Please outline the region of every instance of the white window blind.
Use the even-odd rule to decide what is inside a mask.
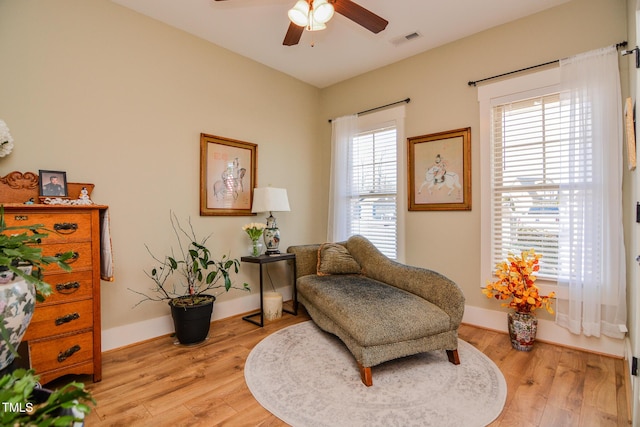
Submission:
[[[557,278],[558,256],[559,212],[558,198],[560,180],[562,176],[561,152],[560,103],[559,93],[493,106],[491,122],[491,259],[493,265],[504,260],[510,254],[517,254],[523,250],[533,249],[542,255],[538,277],[552,279]]]
[[[352,181],[353,189],[350,201],[350,234],[360,234],[369,239],[382,253],[393,259],[397,259],[397,131],[395,126],[391,126],[361,133],[354,138],[352,149]]]

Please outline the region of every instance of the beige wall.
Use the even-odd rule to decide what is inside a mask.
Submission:
[[[574,0],[559,7],[495,28],[335,85],[322,92],[322,116],[335,117],[410,97],[406,112],[406,136],[410,137],[471,126],[472,137],[472,210],[465,212],[408,212],[406,219],[406,263],[434,269],[450,277],[463,287],[468,305],[500,311],[500,305],[482,295],[479,288],[487,280],[480,275],[480,170],[479,109],[476,89],[468,86],[467,82],[518,69],[617,43],[626,39],[626,0]],[[621,59],[624,82],[627,78],[626,59]],[[326,140],[331,137],[327,126],[322,130]]]
[[[283,235],[282,245],[320,240],[325,234],[319,214],[326,206],[318,201],[313,190],[325,185],[319,181],[321,165],[314,160],[321,154],[314,135],[317,124],[319,90],[283,74],[105,0],[0,0],[0,118],[6,121],[16,142],[13,154],[0,160],[0,175],[13,171],[64,170],[70,182],[95,182],[94,201],[110,206],[116,282],[102,284],[102,321],[104,330],[168,314],[165,304],[150,303],[131,309],[139,298],[127,289],[145,290],[152,284],[142,271],[153,265],[143,244],[164,255],[172,242],[169,225],[170,208],[181,218],[191,217],[201,235],[213,231],[213,251],[239,257],[247,252],[247,239],[240,226],[261,217],[199,217],[199,134],[203,132],[258,143],[258,184],[288,188],[292,212],[277,215]],[[252,265],[243,267],[238,282],[248,281],[257,286],[257,269]],[[245,296],[241,293],[228,293],[220,301]]]

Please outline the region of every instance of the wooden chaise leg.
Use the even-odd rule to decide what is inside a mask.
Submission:
[[[452,364],[459,365],[460,363],[460,361],[457,348],[456,350],[446,350],[449,362],[454,363]]]
[[[358,366],[360,371],[361,379],[364,385],[368,387],[372,386],[372,376],[371,367],[365,367],[361,365],[358,361]]]

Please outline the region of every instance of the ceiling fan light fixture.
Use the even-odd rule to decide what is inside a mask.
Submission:
[[[306,27],[309,22],[308,18],[309,14],[309,5],[307,1],[303,0],[298,0],[294,6],[288,12],[288,16],[291,21],[295,24],[302,27]]]
[[[313,14],[315,21],[324,24],[329,21],[332,17],[334,13],[334,9],[333,5],[327,2],[327,0],[313,0]]]
[[[288,28],[283,41],[283,45],[288,46],[292,46],[297,45],[300,41],[304,31],[316,31],[326,29],[326,24],[336,12],[340,14],[373,33],[377,34],[385,29],[390,22],[356,3],[354,0],[296,0],[295,4],[288,12],[288,16],[291,21]],[[338,5],[337,10],[334,5]]]
[[[311,11],[309,23],[306,28],[309,31],[318,31],[326,29],[326,25],[323,23],[316,20],[314,15]]]

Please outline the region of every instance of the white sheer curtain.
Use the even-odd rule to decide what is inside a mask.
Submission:
[[[333,242],[345,240],[349,237],[349,202],[352,188],[351,181],[351,146],[358,130],[358,115],[349,115],[332,120],[331,174],[330,178],[328,224],[327,241]]]
[[[581,54],[561,61],[561,106],[563,126],[562,149],[563,178],[560,184],[559,294],[564,295],[562,286],[568,287],[568,300],[558,298],[556,323],[569,329],[572,333],[598,337],[602,334],[616,338],[623,338],[624,334],[619,326],[626,324],[625,261],[622,222],[622,154],[623,150],[622,107],[617,48],[610,47]]]

